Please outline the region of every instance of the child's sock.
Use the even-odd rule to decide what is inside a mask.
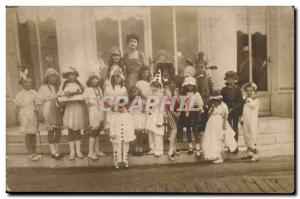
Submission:
[[[31,135],[29,134],[25,134],[25,143],[26,149],[28,154],[32,154],[31,139]]]
[[[35,154],[36,152],[36,134],[31,134],[31,139],[32,153]],[[42,147],[41,145],[40,147]]]

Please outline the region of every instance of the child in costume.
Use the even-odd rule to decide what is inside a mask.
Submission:
[[[168,85],[164,87],[164,91],[165,95],[163,96],[167,96],[168,105],[166,106],[165,115],[165,119],[168,131],[170,133],[169,140],[170,142],[168,155],[170,160],[173,161],[175,160],[175,155],[180,155],[179,151],[176,150],[177,138],[177,125],[180,112],[177,111],[180,102],[179,97],[180,78],[179,76],[175,76],[168,81]]]
[[[200,158],[200,148],[201,150],[200,141],[200,134],[199,136],[200,131],[200,127],[201,123],[200,118],[203,111],[203,106],[204,104],[201,96],[199,92],[197,92],[196,81],[197,80],[193,77],[190,76],[185,78],[183,83],[182,86],[182,95],[187,97],[186,98],[184,109],[186,110],[180,113],[178,124],[178,131],[179,137],[182,137],[183,127],[186,127],[187,138],[188,142],[188,154],[193,154],[192,131],[194,134],[196,145],[196,156]],[[191,110],[189,109],[193,108],[196,110]]]
[[[213,160],[213,163],[222,163],[223,159],[222,154],[225,144],[228,145],[230,152],[235,151],[237,147],[237,143],[235,141],[234,137],[235,133],[232,129],[227,120],[228,113],[228,109],[226,104],[222,100],[223,97],[216,91],[210,98],[210,103],[211,105],[209,111],[209,118],[206,125],[205,132],[203,138],[203,142],[202,146],[204,154],[204,158],[208,160]]]
[[[229,123],[234,130],[236,134],[235,137],[237,143],[238,141],[238,134],[239,136],[238,127],[239,117],[242,115],[243,99],[241,90],[239,86],[238,87],[236,83],[237,77],[237,73],[233,71],[229,71],[225,73],[226,86],[222,88],[221,93],[223,97],[223,101],[227,106],[229,110],[228,119]],[[239,151],[237,149],[237,151],[235,153]]]
[[[132,116],[127,110],[127,108],[124,104],[123,106],[119,105],[117,111],[115,108],[117,101],[117,97],[127,97],[127,91],[124,84],[125,78],[121,69],[116,68],[112,72],[111,82],[111,86],[105,89],[104,95],[111,98],[105,101],[106,106],[110,108],[110,111],[107,112],[106,123],[106,128],[108,129],[111,140],[113,147],[113,154],[114,164],[117,169],[120,163],[125,163],[125,167],[128,168],[128,159],[129,143],[135,139],[134,130],[134,125]]]
[[[19,111],[20,129],[20,133],[24,134],[25,136],[25,143],[28,155],[27,157],[31,160],[35,161],[39,160],[42,156],[41,155],[36,153],[36,134],[38,130],[37,127],[37,106],[36,102],[38,97],[36,91],[32,89],[32,84],[33,80],[28,75],[28,69],[24,69],[26,70],[24,72],[20,72],[20,78],[19,83],[21,87],[21,89],[17,94],[14,100],[14,102],[17,107]]]
[[[170,143],[169,147],[168,156],[171,161],[175,161],[175,155],[179,155],[179,153],[176,149],[177,137],[177,123],[179,115],[179,112],[176,112],[177,106],[179,102],[179,88],[180,78],[175,76],[175,70],[172,63],[168,60],[168,56],[166,54],[164,59],[159,59],[157,65],[157,71],[161,71],[162,72],[163,94],[166,100],[166,105],[164,113],[164,123],[166,127],[167,132],[169,132],[169,139]],[[176,103],[171,105],[173,98],[174,97],[176,98],[175,102]],[[161,52],[162,53],[160,57],[162,57],[163,53]]]
[[[149,112],[147,109],[146,116],[146,129],[149,130],[149,142],[150,152],[147,154],[153,154],[157,157],[163,155],[163,146],[164,124],[164,110],[161,110],[160,105],[154,106],[155,105],[151,106]],[[152,81],[150,82],[152,92],[151,96],[156,96],[160,102],[163,96],[162,92],[163,86],[161,80],[161,71],[159,70]]]
[[[109,125],[109,133],[110,137],[113,147],[113,154],[114,164],[116,168],[119,168],[120,164],[121,163],[125,163],[125,168],[129,167],[128,155],[129,149],[129,144],[130,142],[135,140],[134,127],[133,119],[131,114],[128,112],[127,107],[124,105],[119,107],[118,112],[115,112],[115,114],[111,115]]]
[[[135,86],[139,89],[140,92],[143,99],[146,99],[147,97],[147,96],[151,95],[151,89],[150,85],[151,77],[151,72],[149,67],[147,66],[142,66],[139,72],[138,80]]]
[[[255,83],[248,83],[244,85],[244,91],[245,89],[247,95],[243,109],[242,122],[241,120],[242,126],[242,127],[247,148],[247,154],[249,158],[253,161],[257,161],[258,159],[257,145],[258,127],[258,119],[259,101],[256,97],[255,95],[257,90],[257,87]]]
[[[61,132],[63,123],[62,118],[62,113],[61,109],[58,105],[57,100],[57,93],[60,82],[59,80],[60,76],[56,70],[52,68],[48,68],[45,73],[44,77],[44,81],[42,85],[38,91],[38,95],[39,111],[40,117],[43,117],[45,127],[48,132],[48,142],[50,147],[51,155],[53,159],[59,160],[64,156],[58,152],[58,148],[61,136]]]
[[[86,83],[87,86],[84,92],[83,97],[88,109],[89,121],[89,150],[88,157],[93,160],[95,160],[100,156],[106,156],[103,152],[99,150],[99,136],[100,132],[104,129],[104,119],[102,110],[101,101],[103,97],[103,95],[102,91],[100,87],[100,77],[99,72],[95,71],[91,71],[88,75],[88,79]]]
[[[151,72],[149,67],[147,66],[142,66],[139,72],[138,80],[136,84],[136,86],[131,87],[129,91],[129,98],[130,103],[134,102],[134,100],[138,100],[138,98],[140,98],[142,102],[142,107],[137,107],[130,111],[132,115],[134,120],[136,139],[134,144],[135,150],[134,156],[135,155],[139,156],[143,154],[143,144],[145,141],[146,128],[145,124],[146,118],[144,107],[147,97],[151,95],[151,89],[150,85],[151,77]]]
[[[81,130],[85,127],[84,120],[85,118],[83,92],[84,92],[84,88],[77,78],[78,78],[79,74],[77,70],[73,67],[69,66],[70,67],[66,67],[62,73],[62,77],[66,80],[62,84],[59,90],[58,95],[58,100],[61,105],[64,106],[63,123],[64,127],[68,129],[68,138],[70,150],[69,160],[73,160],[75,157],[75,151],[78,158],[82,158],[84,157],[81,151]]]
[[[123,63],[121,56],[121,51],[117,48],[115,47],[110,50],[111,51],[111,55],[106,72],[106,79],[104,84],[104,88],[103,89],[107,88],[106,87],[111,85],[111,79],[110,79],[112,76],[112,71],[115,71],[115,69],[121,69],[123,73],[124,76],[126,76],[126,67]]]
[[[147,132],[146,129],[146,117],[145,113],[144,106],[146,103],[146,99],[142,98],[142,94],[138,88],[134,86],[130,88],[129,93],[129,101],[132,107],[130,107],[129,111],[131,114],[134,122],[134,126],[136,138],[134,143],[133,144],[134,150],[135,148],[135,153],[132,154],[138,156],[144,155],[143,154],[143,144],[145,143],[146,139]],[[138,99],[141,103],[139,104]]]

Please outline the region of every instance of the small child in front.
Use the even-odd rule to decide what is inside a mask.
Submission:
[[[41,155],[36,153],[36,133],[38,129],[37,128],[37,106],[36,102],[38,96],[36,91],[32,89],[32,78],[28,77],[28,69],[24,69],[26,70],[24,72],[20,72],[20,77],[19,84],[21,85],[21,89],[17,94],[14,100],[14,102],[19,110],[20,130],[21,133],[25,134],[25,143],[28,154],[27,158],[28,157],[31,160],[36,161],[40,159]]]
[[[208,160],[212,160],[214,164],[215,163],[223,163],[223,159],[222,154],[225,144],[227,144],[231,152],[236,150],[237,144],[234,138],[235,133],[232,129],[227,120],[228,114],[228,109],[226,104],[222,100],[222,96],[216,92],[210,97],[210,102],[211,106],[208,112],[209,116],[208,122],[207,122],[203,139],[203,145],[202,145],[204,153],[204,158]]]
[[[245,102],[243,109],[242,122],[241,122],[245,140],[247,148],[247,155],[252,161],[256,161],[258,160],[257,147],[258,125],[258,119],[259,101],[256,97],[255,95],[256,93],[257,87],[255,83],[250,82],[244,85],[244,89],[246,93],[246,97]]]
[[[124,105],[118,107],[118,112],[115,112],[115,114],[112,114],[110,119],[109,126],[109,133],[113,148],[113,159],[115,168],[119,168],[120,164],[123,163],[125,164],[125,168],[129,167],[128,155],[129,149],[129,143],[135,140],[135,136],[134,125],[132,115],[128,112],[127,107]]]

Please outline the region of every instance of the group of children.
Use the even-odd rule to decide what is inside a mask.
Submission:
[[[59,153],[58,146],[63,128],[68,129],[68,139],[70,151],[69,157],[72,161],[75,157],[82,158],[81,145],[82,134],[86,133],[89,138],[89,147],[88,158],[95,160],[100,156],[106,156],[99,148],[99,138],[100,132],[108,133],[113,147],[113,156],[114,166],[118,169],[122,163],[128,168],[128,155],[130,144],[135,149],[133,155],[144,155],[144,144],[148,139],[150,149],[148,153],[157,157],[163,155],[164,148],[164,136],[168,137],[170,144],[168,154],[170,160],[174,160],[179,153],[176,149],[176,142],[183,142],[183,135],[185,131],[188,143],[188,154],[193,154],[194,150],[192,134],[196,143],[196,156],[200,157],[203,153],[205,159],[211,160],[215,163],[223,162],[222,154],[225,144],[233,154],[238,151],[237,143],[238,139],[238,124],[240,116],[243,118],[241,122],[248,151],[248,156],[252,161],[257,161],[258,105],[258,100],[255,96],[257,88],[254,83],[248,83],[243,88],[248,96],[243,100],[241,89],[236,85],[237,76],[235,72],[230,71],[225,74],[226,85],[220,92],[214,91],[209,87],[208,77],[201,62],[195,60],[195,66],[187,66],[182,77],[175,75],[175,71],[171,62],[164,60],[156,64],[154,78],[151,77],[150,67],[145,66],[143,55],[138,49],[139,37],[131,33],[127,38],[129,52],[122,58],[119,49],[113,50],[105,75],[95,71],[89,72],[85,86],[78,79],[79,74],[75,67],[66,67],[62,72],[63,81],[60,85],[60,74],[51,67],[46,70],[43,84],[36,93],[32,88],[32,79],[26,70],[20,73],[20,84],[22,88],[18,93],[15,100],[16,105],[20,108],[19,116],[21,125],[21,130],[25,135],[25,143],[31,160],[37,160],[41,158],[40,154],[36,153],[36,134],[43,126],[48,132],[48,140],[52,158],[59,160],[64,156]],[[136,103],[142,102],[141,108],[127,105]],[[119,97],[129,96],[129,103]],[[160,103],[155,103],[154,97],[158,98]],[[161,103],[165,103],[165,108],[161,109]],[[102,100],[108,96],[107,100]]]

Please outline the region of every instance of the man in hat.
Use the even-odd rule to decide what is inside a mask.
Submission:
[[[224,78],[226,82],[225,84],[226,86],[222,88],[221,93],[223,97],[223,102],[227,105],[229,110],[228,119],[229,123],[232,127],[236,134],[235,138],[238,143],[238,136],[239,132],[238,131],[238,127],[239,117],[242,115],[243,101],[242,93],[240,87],[236,85],[237,75],[237,73],[233,71],[229,71],[225,73],[225,78]]]

